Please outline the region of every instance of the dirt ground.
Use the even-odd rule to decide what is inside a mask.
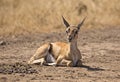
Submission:
[[[57,67],[51,66],[28,65],[26,63],[35,52],[38,47],[43,44],[47,42],[64,41],[66,41],[66,37],[64,32],[58,33],[57,32],[51,33],[36,34],[32,35],[32,34],[24,36],[17,36],[7,37],[5,38],[1,36],[0,39],[0,82],[120,82],[120,27],[109,27],[111,28],[85,30],[81,29],[81,31],[79,34],[78,42],[78,46],[81,52],[83,57],[82,61],[83,61],[84,66],[80,67],[66,67],[61,66]]]

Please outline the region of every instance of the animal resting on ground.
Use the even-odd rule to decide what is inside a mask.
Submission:
[[[78,33],[80,29],[80,28],[83,24],[85,20],[85,17],[76,27],[75,25],[71,25],[67,22],[63,16],[62,17],[64,25],[65,23],[66,28],[66,32],[68,41],[67,43],[63,42],[45,43],[47,44],[42,45],[41,47],[37,49],[36,53],[32,56],[28,62],[28,64],[33,64],[40,63],[42,66],[45,62],[48,65],[53,65],[57,66],[61,64],[63,60],[67,60],[66,63],[67,66],[81,66],[82,64],[82,60],[81,62],[82,57],[80,52],[77,46],[77,43]]]

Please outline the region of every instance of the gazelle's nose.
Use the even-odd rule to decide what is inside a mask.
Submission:
[[[69,43],[72,39],[72,38],[70,35],[68,39],[69,41]]]

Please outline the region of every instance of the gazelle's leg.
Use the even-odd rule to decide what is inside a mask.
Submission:
[[[39,48],[38,49],[34,55],[32,56],[28,62],[28,64],[31,64],[40,63],[40,59],[42,58],[46,58],[45,57],[48,53],[49,48],[49,44],[46,44],[44,45]]]
[[[32,56],[28,62],[28,64],[39,64],[43,65],[45,61],[44,62],[44,58],[38,58],[36,59],[33,55],[33,58]]]
[[[51,66],[56,66],[56,63],[54,62],[52,63],[46,63],[46,65]]]
[[[41,66],[42,65],[45,63],[44,58],[39,59],[35,60],[31,63],[34,64],[39,64],[39,62]]]
[[[68,61],[67,64],[68,67],[72,67],[73,66],[73,62],[72,61]]]
[[[82,66],[82,62],[83,61],[79,60],[77,62],[77,67],[78,67]]]
[[[79,67],[82,66],[82,62],[83,61],[79,60],[75,63],[72,61],[68,61],[67,64],[68,67],[77,67],[75,66]]]
[[[59,56],[56,61],[56,65],[60,65],[61,61],[65,58],[63,56]]]
[[[72,67],[73,65],[73,64],[72,60],[68,60],[64,59],[62,60],[62,64],[68,67]]]

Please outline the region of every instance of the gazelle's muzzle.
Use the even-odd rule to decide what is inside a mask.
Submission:
[[[68,38],[69,42],[71,42],[72,38],[70,35]]]

